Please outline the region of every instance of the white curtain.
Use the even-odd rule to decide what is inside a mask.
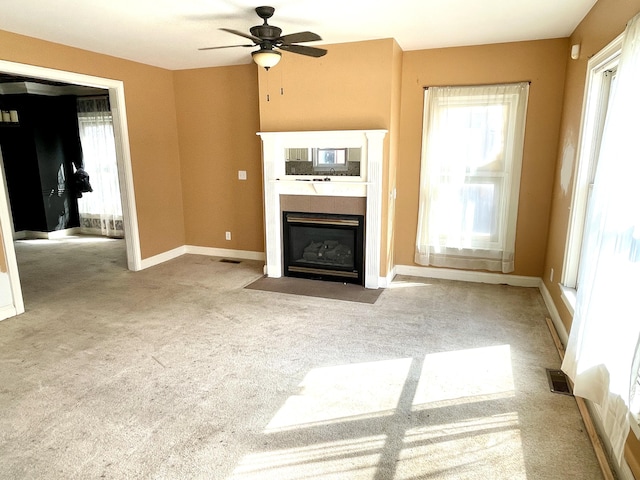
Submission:
[[[515,230],[516,225],[525,120],[529,83],[466,87],[430,87],[425,90],[419,213],[415,260],[418,264],[445,267],[510,272],[514,270]]]
[[[594,401],[599,405],[606,432],[617,456],[621,459],[626,438],[629,432],[629,404],[635,404],[632,392],[636,391],[640,329],[640,130],[640,16],[636,16],[627,26],[624,36],[616,83],[605,124],[592,195],[588,207],[576,305],[564,362],[562,368],[575,383],[574,394]]]
[[[115,146],[112,117],[109,104],[108,97],[91,97],[87,98],[78,98],[77,103],[79,130],[83,156],[83,168],[89,174],[92,192],[84,193],[78,201],[81,229],[87,233],[95,233],[113,237],[123,237],[123,230],[122,211],[118,178]]]

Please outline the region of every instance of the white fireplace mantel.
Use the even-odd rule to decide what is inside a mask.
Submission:
[[[280,201],[280,195],[337,196],[352,197],[366,197],[365,234],[365,288],[379,288],[383,281],[380,276],[382,189],[383,143],[387,130],[343,130],[338,131],[268,132],[259,132],[263,145],[263,178],[264,182],[266,273],[269,277],[281,278],[283,270],[282,245],[282,221]],[[361,148],[360,176],[331,176],[329,181],[314,177],[285,175],[285,148],[305,148]]]

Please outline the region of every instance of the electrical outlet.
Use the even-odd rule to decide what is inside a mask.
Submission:
[[[231,240],[231,233],[232,232],[228,231],[226,232],[225,233],[225,239],[227,240]]]
[[[245,171],[240,170],[239,172],[238,170],[238,179],[241,180],[246,180],[247,178],[247,172]]]

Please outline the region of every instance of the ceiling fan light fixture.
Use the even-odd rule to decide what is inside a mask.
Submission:
[[[281,58],[280,52],[275,51],[271,49],[261,49],[256,51],[252,52],[252,57],[254,62],[259,66],[264,68],[268,71],[272,67],[278,64]]]

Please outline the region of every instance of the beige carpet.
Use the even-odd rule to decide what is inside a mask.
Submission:
[[[214,258],[188,255],[138,273],[125,271],[124,244],[116,242],[24,243],[17,245],[27,313],[0,323],[0,479],[81,479],[360,480],[475,479],[584,480],[602,478],[573,398],[550,393],[545,368],[559,368],[559,360],[544,320],[546,312],[537,289],[400,278],[372,304],[280,294],[242,288],[262,275],[259,262],[224,263]]]

